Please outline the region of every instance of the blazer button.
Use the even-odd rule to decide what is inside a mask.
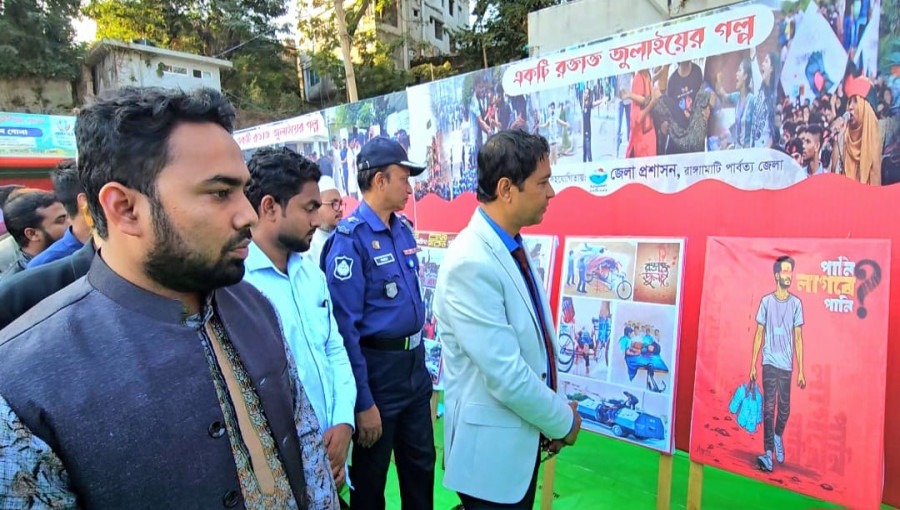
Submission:
[[[217,439],[222,437],[226,434],[226,429],[223,423],[219,421],[215,421],[208,427],[208,432],[211,438]]]
[[[234,490],[230,490],[224,495],[222,500],[223,504],[226,508],[232,508],[236,506],[240,502],[241,496],[238,492]]]
[[[547,376],[547,373],[543,373],[542,372],[541,377],[542,380],[546,380]]]

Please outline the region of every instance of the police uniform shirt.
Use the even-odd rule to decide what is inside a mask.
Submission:
[[[418,250],[412,226],[406,218],[391,214],[390,230],[364,200],[356,210],[339,224],[323,259],[323,266],[334,305],[334,313],[350,359],[357,385],[356,412],[367,410],[375,403],[369,387],[366,363],[360,347],[360,338],[395,339],[417,334],[424,325],[425,310],[418,281]]]

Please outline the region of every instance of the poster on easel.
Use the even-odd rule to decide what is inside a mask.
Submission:
[[[879,508],[883,483],[885,395],[888,329],[890,242],[886,240],[713,238],[708,241],[701,305],[690,448],[691,460],[852,508]]]
[[[416,235],[417,245],[420,249],[419,256],[419,279],[425,305],[425,323],[422,330],[422,341],[425,348],[425,363],[431,378],[434,392],[443,390],[442,363],[442,347],[437,320],[433,313],[433,306],[434,294],[438,271],[448,248],[458,234],[452,233],[418,231]]]
[[[530,258],[535,264],[535,270],[542,282],[545,292],[549,295],[551,291],[555,255],[557,243],[557,237],[548,235],[522,235],[524,247]]]
[[[673,437],[676,367],[679,340],[684,244],[683,239],[596,237],[568,237],[565,241],[558,326],[559,349],[557,356],[559,375],[559,391],[569,400],[578,402],[577,409],[583,420],[582,428],[669,454],[674,446]]]

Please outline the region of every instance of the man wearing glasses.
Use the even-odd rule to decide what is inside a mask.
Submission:
[[[332,177],[323,175],[318,182],[321,198],[321,205],[318,212],[320,223],[312,239],[309,250],[304,255],[317,263],[320,263],[322,249],[326,241],[330,238],[343,215],[344,206],[342,198],[338,190]]]

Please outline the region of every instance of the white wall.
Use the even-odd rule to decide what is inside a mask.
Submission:
[[[671,17],[678,17],[692,14],[736,3],[742,0],[686,0],[682,8],[680,0],[672,0],[671,7],[668,7],[668,0],[648,0],[656,3],[657,7],[664,13],[669,8]]]
[[[654,24],[670,19],[667,9],[667,0],[576,0],[530,13],[528,17],[528,29],[529,51],[532,56],[545,54],[604,38],[614,34],[635,29]],[[675,11],[679,0],[672,0],[673,9],[671,18],[736,3],[740,0],[686,0],[684,10]]]
[[[550,53],[606,37],[619,32],[631,30],[663,21],[668,18],[648,0],[577,0],[529,13],[528,19],[528,31],[529,51],[532,56]]]
[[[217,66],[182,58],[118,50],[112,50],[96,67],[95,76],[97,92],[101,94],[107,90],[130,86],[146,87],[151,86],[187,90],[205,87],[221,90],[221,81],[220,70]],[[187,70],[185,75],[161,70],[160,65]],[[194,77],[194,71],[200,71],[200,78]]]

